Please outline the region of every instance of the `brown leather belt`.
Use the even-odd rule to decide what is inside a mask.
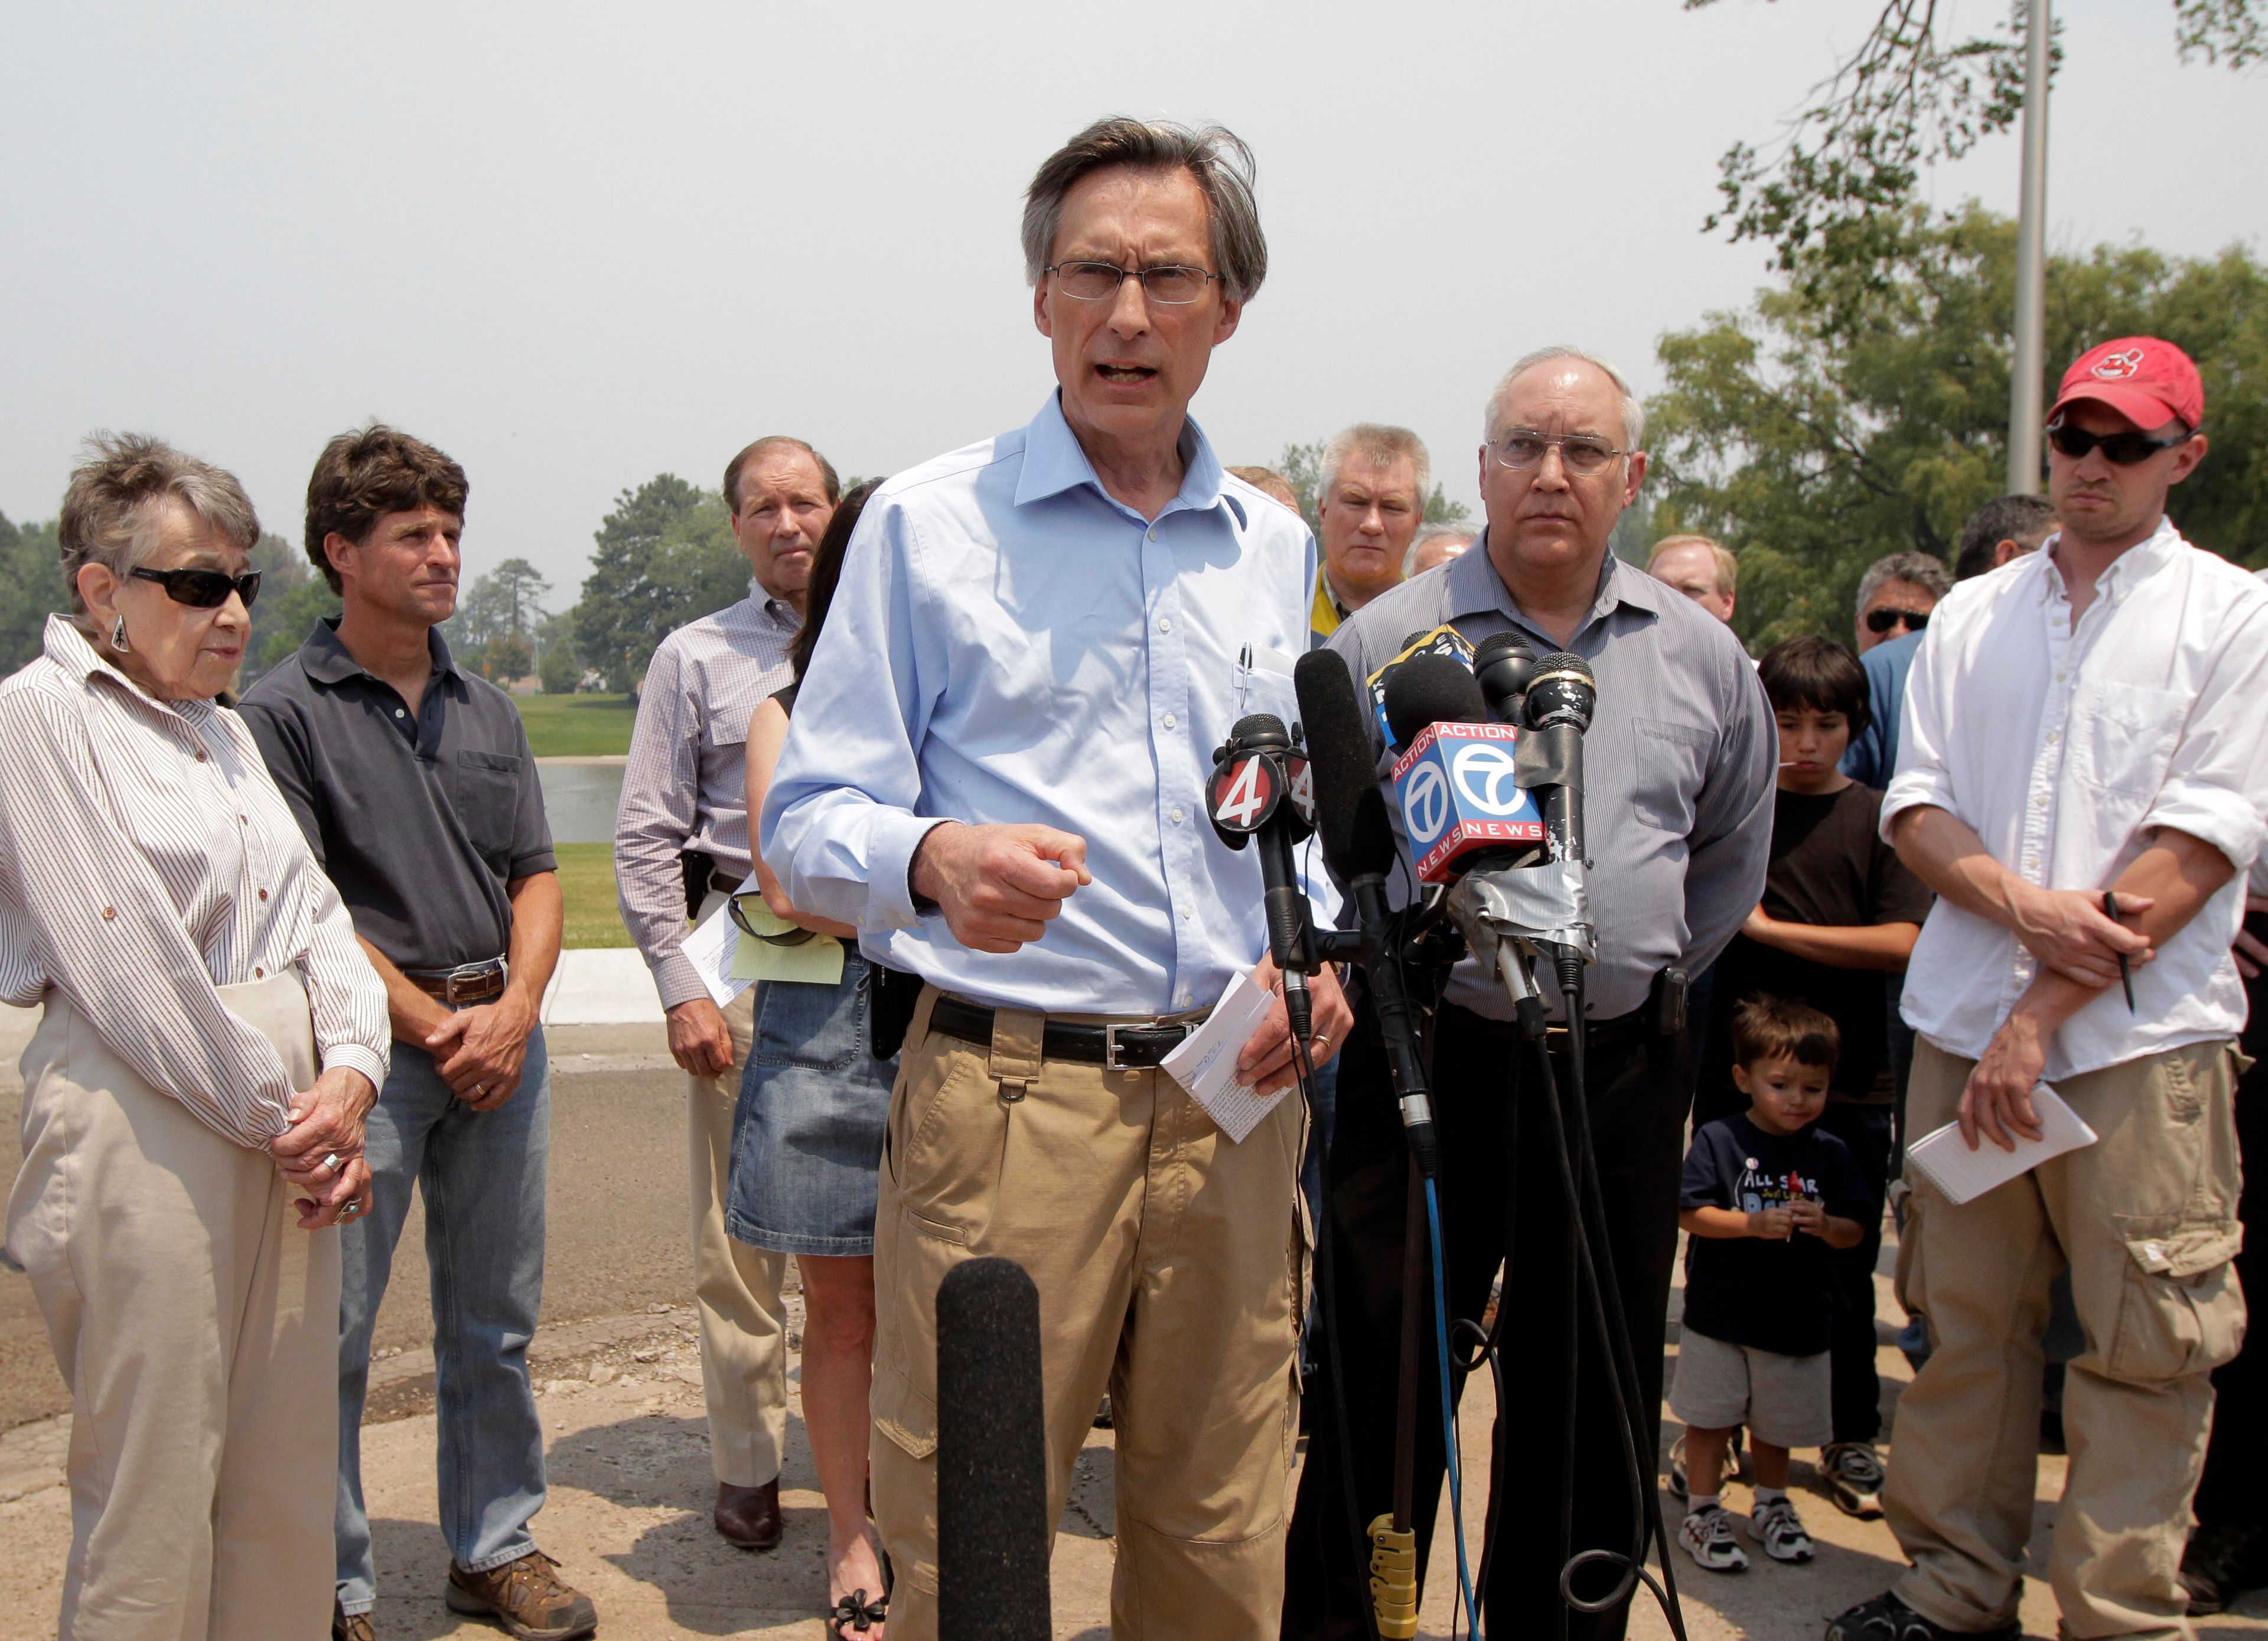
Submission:
[[[508,961],[501,957],[459,966],[449,970],[403,971],[405,977],[426,994],[453,1007],[464,1007],[489,1001],[503,994],[508,982]]]

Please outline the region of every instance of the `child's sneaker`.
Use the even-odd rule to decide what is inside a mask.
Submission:
[[[1748,1557],[1738,1543],[1730,1515],[1720,1506],[1712,1506],[1686,1514],[1679,1530],[1679,1540],[1696,1563],[1705,1570],[1719,1572],[1744,1572],[1749,1565]]]
[[[1845,1513],[1861,1520],[1878,1520],[1884,1514],[1881,1494],[1887,1480],[1881,1460],[1871,1444],[1861,1442],[1832,1443],[1822,1448],[1819,1473],[1834,1504]]]
[[[1814,1558],[1814,1546],[1791,1500],[1784,1497],[1756,1504],[1750,1514],[1751,1530],[1771,1558],[1786,1563],[1806,1563]]]

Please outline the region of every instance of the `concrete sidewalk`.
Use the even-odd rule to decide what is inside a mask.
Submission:
[[[797,1408],[784,1488],[788,1536],[780,1549],[762,1556],[729,1549],[709,1529],[705,1510],[712,1494],[689,1310],[658,1306],[643,1314],[546,1329],[534,1355],[549,1453],[552,1498],[536,1524],[542,1544],[600,1606],[602,1636],[627,1641],[722,1637],[823,1637],[825,1523]],[[365,1432],[365,1470],[383,1590],[378,1625],[382,1641],[493,1636],[494,1629],[450,1615],[440,1598],[446,1558],[436,1526],[429,1358],[409,1350],[380,1364],[372,1426]],[[1826,1616],[1881,1589],[1902,1564],[1886,1526],[1847,1520],[1815,1492],[1799,1491],[1799,1505],[1821,1549],[1814,1564],[1787,1568],[1762,1558],[1742,1577],[1709,1576],[1679,1556],[1678,1583],[1693,1641],[1816,1641]],[[17,1428],[0,1441],[0,1639],[53,1636],[70,1516],[62,1473],[68,1417]],[[1106,1636],[1112,1556],[1111,1436],[1096,1431],[1082,1455],[1071,1504],[1056,1542],[1053,1590],[1058,1637]],[[1467,1470],[1476,1481],[1465,1509],[1471,1552],[1476,1557],[1492,1406],[1485,1375],[1471,1384],[1460,1422]],[[1448,1636],[1454,1558],[1445,1537],[1430,1574],[1424,1635]],[[2209,1641],[2268,1632],[2268,1599],[2251,1596],[2238,1616],[2201,1621],[2197,1632]],[[2032,1581],[2023,1607],[2028,1635],[2055,1634],[2052,1596]],[[2051,1457],[2041,1464],[2039,1527],[2051,1526],[2065,1461]],[[1653,1641],[1670,1633],[1648,1596],[1641,1595],[1630,1633]],[[1886,1347],[1882,1367],[1899,1385],[1906,1379],[1902,1359]],[[791,1299],[792,1338],[800,1339],[799,1300]],[[1746,1513],[1746,1490],[1734,1489],[1727,1507]]]

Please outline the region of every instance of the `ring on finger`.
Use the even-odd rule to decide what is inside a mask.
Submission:
[[[340,1166],[340,1159],[335,1152],[328,1152],[318,1166],[335,1172]]]

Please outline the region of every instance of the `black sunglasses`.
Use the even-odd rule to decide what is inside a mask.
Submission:
[[[727,899],[728,916],[741,931],[765,944],[778,946],[794,946],[807,943],[815,938],[814,931],[802,928],[792,928],[781,933],[763,933],[753,925],[742,909],[743,895],[736,894]],[[746,897],[762,899],[753,891],[748,891]]]
[[[1931,613],[1884,607],[1870,610],[1864,619],[1869,631],[1877,635],[1886,634],[1902,621],[1911,631],[1918,632],[1926,629]]]
[[[2077,460],[2099,449],[2107,460],[2118,466],[2132,466],[2144,461],[2159,453],[2187,442],[2195,434],[2187,432],[2162,438],[2131,430],[2105,435],[2094,433],[2058,421],[2046,428],[2047,441],[2058,453]]]
[[[139,566],[129,572],[133,578],[161,584],[173,601],[195,608],[216,608],[225,604],[233,591],[247,608],[256,601],[263,572],[253,571],[233,578],[217,570],[193,569],[154,570]]]

